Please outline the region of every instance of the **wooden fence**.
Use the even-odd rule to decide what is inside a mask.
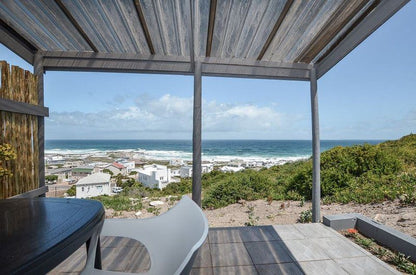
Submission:
[[[0,110],[1,133],[0,144],[7,143],[13,147],[17,156],[15,160],[3,161],[2,166],[10,171],[13,175],[0,177],[1,188],[0,189],[0,199],[5,198],[24,193],[39,188],[39,158],[38,135],[38,116],[34,115],[37,111],[29,111],[37,109],[38,102],[37,77],[29,72],[22,69],[16,66],[10,66],[4,61],[0,61],[1,75],[0,97],[2,106]]]

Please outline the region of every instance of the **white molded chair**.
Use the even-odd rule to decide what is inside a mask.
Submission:
[[[150,255],[151,265],[150,270],[142,274],[168,275],[173,274],[188,274],[192,266],[197,251],[206,239],[208,232],[208,222],[204,214],[198,205],[193,202],[189,197],[183,196],[176,206],[160,216],[146,219],[106,219],[100,236],[117,236],[130,238],[140,241],[147,249]],[[91,242],[86,266],[82,274],[122,274],[124,275],[129,273],[99,270],[94,268],[96,240],[95,243]]]

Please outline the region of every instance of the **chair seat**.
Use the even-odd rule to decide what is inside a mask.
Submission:
[[[144,219],[106,219],[100,236],[115,236],[131,238],[141,242],[147,249],[150,256],[151,266],[147,272],[139,274],[188,274],[192,266],[194,257],[206,238],[208,233],[208,222],[204,214],[198,205],[193,202],[189,197],[183,196],[176,206],[160,216]],[[121,272],[99,270],[94,268],[95,249],[91,249],[89,253],[93,254],[88,260],[85,268],[81,274],[129,274]]]

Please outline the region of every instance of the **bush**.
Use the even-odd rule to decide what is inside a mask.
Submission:
[[[124,196],[118,195],[112,196],[102,195],[104,196],[99,196],[91,198],[91,199],[100,201],[103,204],[106,209],[112,209],[116,211],[137,211],[141,209],[142,209],[142,204],[140,199],[132,200],[129,198]]]
[[[74,185],[72,185],[66,192],[68,196],[72,196],[70,197],[76,196],[76,186]]]
[[[312,222],[312,211],[311,209],[309,210],[302,211],[297,221],[300,223],[308,223]]]

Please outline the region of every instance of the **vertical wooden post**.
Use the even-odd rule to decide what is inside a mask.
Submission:
[[[193,117],[193,160],[192,183],[192,199],[201,207],[201,175],[202,171],[201,164],[201,145],[202,111],[201,104],[202,106],[202,66],[200,61],[195,61],[194,84],[194,94]]]
[[[44,122],[44,117],[39,115],[38,120],[38,137],[39,159],[39,188],[45,186],[45,172],[44,151],[44,141],[45,137]],[[43,57],[40,53],[36,53],[34,59],[34,73],[37,77],[38,81],[38,106],[44,106],[44,78]]]
[[[310,91],[311,101],[312,123],[312,141],[313,163],[313,175],[312,198],[312,222],[316,223],[320,222],[320,195],[321,191],[320,184],[320,147],[319,124],[319,113],[318,104],[317,81],[316,70],[314,66],[310,73]]]

